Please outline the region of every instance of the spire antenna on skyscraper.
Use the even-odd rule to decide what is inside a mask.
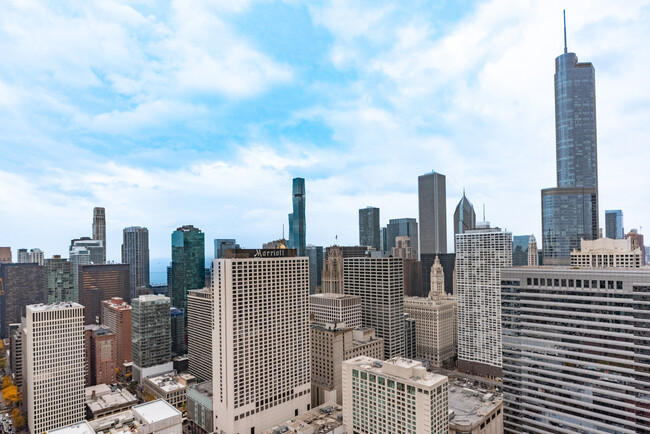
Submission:
[[[566,45],[566,9],[562,11],[562,15],[564,16],[564,54],[568,53],[567,52]]]

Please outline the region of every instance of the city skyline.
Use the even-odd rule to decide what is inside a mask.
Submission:
[[[533,234],[541,243],[539,190],[554,184],[553,59],[563,51],[562,4],[526,5],[504,2],[465,4],[460,10],[436,6],[425,13],[396,6],[262,4],[245,2],[188,12],[174,5],[156,10],[121,5],[102,15],[98,5],[85,9],[79,21],[99,20],[101,32],[91,36],[86,25],[72,26],[66,10],[49,10],[46,4],[20,7],[4,3],[0,15],[22,27],[41,28],[33,40],[0,29],[0,46],[6,49],[8,62],[0,66],[0,101],[13,107],[0,117],[5,136],[0,146],[5,162],[0,172],[0,222],[5,228],[0,244],[18,248],[39,247],[48,259],[57,253],[67,258],[68,239],[92,235],[92,208],[106,207],[107,260],[120,261],[121,230],[133,225],[149,227],[152,260],[169,258],[168,233],[187,223],[204,229],[207,240],[235,237],[242,246],[255,247],[280,236],[291,206],[291,178],[306,179],[307,244],[324,245],[357,243],[357,210],[370,204],[381,209],[382,227],[392,218],[418,217],[416,177],[434,170],[447,176],[447,228],[453,227],[453,209],[466,187],[477,209],[485,203],[487,220],[514,233]],[[600,227],[604,227],[604,209],[624,209],[627,229],[643,227],[650,209],[647,201],[621,200],[623,190],[645,198],[649,188],[644,170],[628,171],[630,159],[648,161],[650,152],[645,145],[648,91],[642,83],[650,58],[642,43],[648,38],[648,2],[631,2],[626,6],[573,2],[567,12],[568,49],[594,64],[597,74]],[[183,60],[171,47],[174,42],[196,50],[196,60],[185,68],[155,71],[153,57]],[[220,54],[201,42],[217,31],[238,48]],[[253,23],[262,16],[297,24],[283,33],[275,26],[263,31]],[[115,61],[94,50],[101,39],[113,45]],[[70,58],[56,43],[68,47],[77,38],[79,56]],[[300,35],[316,44],[287,43]],[[347,27],[361,15],[368,25]],[[233,70],[218,69],[219,64],[232,59]],[[46,57],[35,56],[41,44],[45,44]],[[447,230],[448,251],[454,238]],[[206,21],[197,21],[195,14],[203,13]],[[137,32],[151,33],[152,42]],[[269,42],[267,31],[278,32]]]

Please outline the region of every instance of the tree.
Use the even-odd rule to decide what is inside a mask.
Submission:
[[[6,366],[6,362],[5,358],[0,358],[0,369],[4,369]]]
[[[22,397],[18,391],[17,387],[13,385],[7,387],[2,390],[2,395],[3,399],[13,404],[16,404],[21,401]]]
[[[2,378],[2,389],[4,389],[8,387],[13,385],[13,383],[10,376],[7,375]]]
[[[14,427],[17,429],[20,429],[25,427],[26,423],[25,419],[21,412],[16,408],[12,410],[11,415],[13,419],[14,423]]]

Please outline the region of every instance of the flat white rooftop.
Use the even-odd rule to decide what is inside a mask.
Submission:
[[[84,307],[80,304],[75,302],[57,302],[59,303],[43,304],[42,303],[38,304],[28,305],[27,308],[33,311],[41,311],[61,309]]]
[[[180,382],[174,375],[170,374],[164,374],[159,376],[146,378],[145,381],[149,381],[157,386],[161,389],[168,393],[173,391],[186,388],[186,385]]]
[[[177,415],[181,415],[182,413],[164,400],[161,399],[149,402],[133,407],[132,411],[140,416],[140,418],[148,423],[152,423],[168,419]]]
[[[48,431],[46,432],[49,434],[95,434],[95,432],[91,426],[85,421],[80,422],[63,427]]]

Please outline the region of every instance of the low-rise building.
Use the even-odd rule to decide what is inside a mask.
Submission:
[[[332,402],[328,402],[324,404],[289,420],[263,431],[263,434],[295,433],[302,434],[345,434],[345,428],[343,421],[343,407]]]
[[[156,398],[164,399],[166,401],[177,408],[182,407],[187,401],[187,382],[172,373],[167,373],[162,375],[143,379],[142,383],[144,391],[151,394]]]
[[[348,434],[357,433],[388,433],[439,434],[448,431],[448,380],[446,376],[427,372],[426,368],[420,362],[398,357],[392,358],[384,362],[364,355],[343,362],[343,420]]]
[[[101,384],[85,388],[85,397],[86,419],[91,420],[101,417],[117,413],[136,405],[138,402],[137,398],[126,389],[121,389],[115,386],[111,386],[104,384]]]
[[[95,432],[91,426],[86,421],[83,421],[55,429],[47,431],[46,434],[95,434]]]
[[[195,384],[189,387],[187,393],[187,412],[188,426],[191,433],[201,434],[212,433],[214,430],[213,416],[214,418],[213,405],[213,388],[212,381],[210,380],[201,383]]]
[[[107,434],[182,434],[182,416],[181,412],[165,401],[161,399],[138,405],[129,410],[92,421],[89,424],[93,430],[90,434],[100,433]],[[81,433],[69,433],[72,434],[83,434]],[[67,433],[56,433],[59,434],[69,434]]]
[[[463,384],[458,380],[449,388],[449,434],[500,434],[504,432],[503,417],[503,405],[501,397],[485,390],[478,390],[467,384]]]

